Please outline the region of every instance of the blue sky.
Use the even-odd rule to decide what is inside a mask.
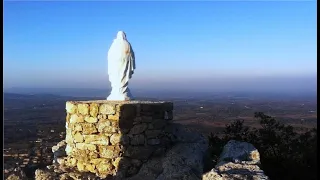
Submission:
[[[4,1],[4,87],[86,87],[103,88],[109,86],[107,74],[107,52],[118,30],[126,31],[127,36],[135,51],[137,68],[130,85],[138,87],[147,86],[154,84],[162,86],[181,83],[186,85],[197,82],[203,82],[195,86],[204,86],[210,81],[223,81],[227,79],[237,81],[261,77],[291,77],[316,76],[316,1],[222,1],[200,2],[177,1],[139,2],[86,1],[52,2],[39,1],[31,2]]]

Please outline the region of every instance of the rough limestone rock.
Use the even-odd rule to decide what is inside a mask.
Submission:
[[[86,173],[80,172],[75,169],[71,169],[59,164],[55,163],[55,164],[49,166],[48,165],[46,169],[37,169],[35,172],[35,180],[83,180],[81,179],[90,180],[100,180],[100,178],[90,173]]]
[[[18,168],[14,168],[13,171],[10,172],[6,179],[7,180],[26,180],[28,179],[26,175],[20,167],[16,167]]]
[[[258,165],[251,165],[235,163],[230,162],[219,166],[217,169],[219,173],[220,175],[221,173],[222,178],[226,180],[232,179],[241,180],[246,180],[250,179],[257,180],[268,180],[268,177],[264,174],[263,170],[260,169]]]
[[[226,162],[232,162],[237,163],[241,162],[243,164],[250,164],[254,165],[256,164],[260,164],[260,155],[258,151],[252,144],[245,142],[241,142],[233,140],[230,140],[224,147],[222,152],[219,158],[218,162],[216,166],[217,167]]]
[[[204,180],[225,180],[218,172],[214,167],[212,170],[204,174],[202,178]]]
[[[153,155],[143,162],[139,160],[132,160],[131,164],[136,165],[129,167],[128,172],[132,172],[133,176],[128,178],[125,178],[119,174],[114,177],[107,177],[104,179],[113,179],[136,180],[144,179],[153,180],[194,180],[201,179],[203,167],[203,156],[208,146],[206,139],[204,136],[195,133],[186,129],[181,125],[171,123],[166,126],[165,132],[173,136],[167,138],[172,143],[170,148],[167,151],[163,150],[158,153],[153,153]],[[78,170],[67,167],[62,163],[55,163],[42,170],[38,169],[35,174],[35,180],[52,180],[59,179],[57,180],[70,179],[84,179],[99,180],[104,178],[99,177],[92,173],[84,172],[79,172]],[[140,166],[142,168],[134,168]]]
[[[201,179],[203,168],[203,156],[208,146],[207,142],[205,137],[201,135],[188,130],[181,125],[176,124],[172,124],[168,126],[166,130],[168,134],[172,135],[170,140],[174,143],[172,148],[166,152],[164,156],[151,158],[148,162],[144,164],[138,174],[128,179],[129,180],[147,179],[150,180],[194,180]]]
[[[227,143],[222,152],[218,163],[215,168],[203,175],[203,158],[208,146],[206,138],[201,135],[188,130],[181,125],[171,123],[166,127],[165,132],[170,136],[168,140],[173,144],[168,150],[158,154],[154,154],[147,160],[143,162],[139,160],[132,160],[131,164],[135,166],[128,167],[124,167],[129,173],[136,174],[129,178],[125,178],[119,174],[113,177],[106,177],[107,180],[138,180],[142,179],[155,180],[222,180],[245,180],[249,179],[258,180],[268,180],[268,178],[259,167],[260,158],[259,153],[253,145],[245,142],[231,141]],[[92,173],[86,172],[81,172],[76,169],[67,167],[62,163],[55,163],[52,165],[47,167],[47,169],[41,170],[38,169],[35,174],[35,180],[58,180],[77,179],[100,180],[104,178],[99,177]],[[63,145],[65,143],[61,142],[57,144]],[[140,166],[142,168],[136,168]],[[59,156],[59,158],[64,158]]]
[[[55,173],[51,172],[47,171],[49,170],[44,170],[38,169],[35,171],[35,179],[37,180],[54,179],[56,175]]]
[[[116,101],[96,100],[94,101],[68,101],[66,104],[66,135],[65,140],[52,147],[54,158],[53,164],[44,169],[38,169],[35,173],[35,180],[56,180],[79,179],[98,180],[102,179],[113,180],[183,180],[250,179],[268,179],[259,167],[260,159],[259,153],[255,147],[251,144],[243,142],[231,141],[227,143],[222,152],[216,167],[209,172],[203,175],[204,161],[208,146],[207,138],[178,124],[172,123],[173,102],[127,101]]]
[[[267,180],[269,179],[260,168],[258,165],[260,164],[260,155],[257,149],[253,145],[249,143],[230,140],[225,146],[219,158],[219,160],[215,168],[203,175],[203,180],[246,180],[250,179],[255,180]]]
[[[52,150],[54,157],[53,163],[57,163],[58,159],[58,158],[66,156],[66,152],[65,151],[66,145],[67,145],[65,140],[62,141],[57,144],[57,145],[52,147]]]

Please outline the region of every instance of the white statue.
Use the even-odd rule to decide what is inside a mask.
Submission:
[[[117,32],[117,38],[113,42],[108,52],[108,71],[109,79],[111,83],[111,87],[112,89],[110,94],[106,100],[131,100],[132,96],[128,87],[128,82],[134,72],[135,68],[135,56],[132,48],[130,43],[126,40],[126,34],[122,31]]]

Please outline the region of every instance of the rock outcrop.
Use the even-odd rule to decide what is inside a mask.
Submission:
[[[66,156],[66,152],[65,151],[66,145],[67,145],[65,140],[62,141],[57,144],[57,145],[52,147],[53,156],[54,160],[53,158],[53,163],[58,163],[58,159],[62,157],[65,157]]]
[[[66,125],[66,140],[61,141],[57,145],[52,147],[52,151],[54,155],[53,164],[44,169],[39,169],[35,171],[35,180],[61,180],[74,179],[99,180],[103,179],[112,180],[193,180],[219,180],[246,179],[267,180],[268,178],[259,167],[260,157],[258,150],[251,144],[245,142],[229,141],[225,146],[217,164],[210,172],[203,174],[204,158],[206,154],[208,146],[207,138],[186,128],[182,125],[176,124],[172,122],[172,103],[147,102],[131,101],[126,102],[94,101],[81,101],[77,102],[67,102],[66,108],[67,112]]]
[[[173,179],[194,180],[201,179],[203,172],[203,157],[208,145],[205,137],[199,134],[197,134],[185,128],[181,125],[173,123],[169,123],[163,132],[171,135],[169,136],[172,146],[166,152],[161,155],[155,154],[142,164],[140,169],[136,175],[127,178],[109,177],[104,179],[113,179],[136,180],[144,179],[153,180],[169,180]],[[99,177],[92,173],[84,172],[80,172],[75,168],[71,168],[66,166],[62,163],[57,162],[43,170],[38,169],[35,174],[35,179],[37,180],[72,179],[84,179],[99,180],[104,178]],[[60,148],[53,148],[58,150],[54,152],[60,155],[65,153],[59,151],[63,151],[62,145]],[[57,160],[63,157],[57,156]],[[63,142],[59,142],[60,145],[64,144]],[[136,163],[140,163],[138,160]]]
[[[6,170],[5,169],[4,175],[5,173],[6,180],[26,180],[28,179],[26,175],[23,170],[19,167],[15,167],[17,168]]]
[[[205,137],[201,135],[188,130],[181,125],[176,124],[172,124],[165,129],[171,136],[171,140],[174,144],[163,156],[151,158],[141,169],[138,174],[127,180],[149,179],[153,180],[175,180],[173,179],[194,180],[201,179],[203,172],[203,156],[208,146],[207,142]]]
[[[207,173],[203,175],[203,180],[249,180],[249,179],[256,180],[267,180],[269,179],[259,167],[260,161],[260,155],[257,149],[251,144],[246,142],[242,142],[231,140],[225,145],[220,156],[217,164],[214,169]]]
[[[260,161],[260,155],[257,149],[252,144],[244,142],[240,142],[232,140],[228,142],[225,146],[217,164],[212,170],[204,174],[203,173],[203,158],[208,146],[206,138],[189,130],[178,124],[172,123],[166,127],[165,132],[171,134],[170,139],[172,143],[172,147],[161,156],[153,156],[143,164],[137,174],[128,178],[110,177],[105,179],[111,180],[115,179],[132,180],[138,180],[142,179],[153,180],[233,180],[267,180],[269,179],[259,167]],[[35,174],[35,180],[57,180],[78,179],[99,180],[103,179],[92,173],[80,172],[74,168],[70,168],[58,162],[42,170],[38,169]],[[58,151],[53,152],[59,155],[63,155],[64,147],[63,149],[64,143],[63,141],[53,148]],[[62,156],[57,156],[58,160]]]

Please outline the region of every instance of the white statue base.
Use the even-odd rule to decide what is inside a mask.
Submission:
[[[119,92],[118,90],[118,92],[113,89],[112,90],[110,94],[107,98],[107,100],[116,101],[124,101],[133,100],[133,98],[128,88],[127,87],[127,92],[123,93]]]

